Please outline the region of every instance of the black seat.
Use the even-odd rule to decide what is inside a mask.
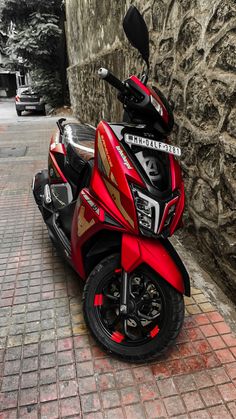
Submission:
[[[69,166],[78,174],[80,175],[84,168],[86,164],[86,160],[81,156],[79,150],[71,144],[69,143],[66,150],[67,150],[66,161]]]
[[[78,144],[85,145],[82,143],[86,142],[90,142],[93,143],[95,140],[95,128],[92,127],[86,124],[74,123],[68,123],[63,126],[63,133],[64,141],[62,142],[70,142],[80,145]],[[91,146],[92,148],[92,143]]]
[[[66,156],[64,168],[66,178],[68,179],[72,187],[73,199],[76,199],[80,190],[86,185],[88,185],[91,177],[92,169],[91,163],[87,164],[94,156],[95,129],[89,126],[84,124],[74,123],[69,123],[63,126],[62,142],[66,148]]]
[[[84,124],[69,123],[64,126],[62,141],[66,148],[67,152],[67,157],[68,163],[72,166],[74,170],[80,174],[84,167],[87,161],[94,157],[94,148],[95,134],[95,130],[89,126]]]

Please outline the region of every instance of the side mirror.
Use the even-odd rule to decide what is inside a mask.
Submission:
[[[126,14],[123,21],[123,27],[126,35],[128,39],[132,46],[136,48],[140,52],[148,67],[149,67],[149,35],[147,27],[145,22],[142,16],[135,6],[131,5]]]

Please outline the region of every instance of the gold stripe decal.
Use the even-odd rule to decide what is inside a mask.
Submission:
[[[80,208],[78,216],[78,230],[77,228],[78,236],[80,237],[91,227],[95,224],[95,220],[92,218],[90,222],[89,222],[86,220],[84,215],[85,211],[85,207],[82,205]]]
[[[123,216],[134,229],[134,222],[133,220],[126,211],[121,202],[120,193],[117,189],[117,188],[113,186],[110,182],[105,179],[104,180],[104,181],[109,192],[117,207]]]
[[[98,148],[99,152],[107,177],[111,179],[113,183],[115,183],[117,186],[117,182],[113,173],[111,169],[112,169],[113,165],[107,148],[105,141],[103,137],[98,130]]]

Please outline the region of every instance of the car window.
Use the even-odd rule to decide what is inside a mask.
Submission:
[[[19,94],[26,93],[30,93],[31,91],[31,90],[30,86],[26,86],[18,88],[17,93]]]

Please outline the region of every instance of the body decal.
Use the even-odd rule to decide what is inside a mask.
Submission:
[[[103,294],[95,294],[94,301],[94,306],[101,306],[103,303]]]
[[[123,162],[127,169],[132,170],[133,168],[130,164],[128,158],[123,150],[121,146],[116,146],[116,148],[120,155],[123,161]]]
[[[84,191],[81,192],[81,193],[84,198],[88,203],[92,209],[93,209],[96,214],[99,215],[100,213],[99,207],[96,205]]]
[[[117,184],[114,174],[112,171],[113,166],[107,147],[104,139],[98,130],[98,148],[99,152],[107,177],[111,179],[113,183]]]
[[[108,190],[112,197],[116,205],[123,216],[134,229],[134,222],[133,220],[126,211],[121,202],[120,193],[118,189],[113,186],[110,182],[105,179],[104,180],[104,181]]]
[[[157,324],[151,331],[150,334],[150,335],[153,339],[159,332],[159,328]]]
[[[85,211],[85,207],[82,205],[80,208],[78,216],[78,228],[77,230],[79,238],[81,236],[90,228],[95,224],[95,221],[92,217],[91,221],[88,222],[85,217],[84,215]]]
[[[121,333],[119,331],[115,331],[115,333],[114,331],[111,337],[111,339],[117,343],[121,343],[124,340],[125,336]]]

